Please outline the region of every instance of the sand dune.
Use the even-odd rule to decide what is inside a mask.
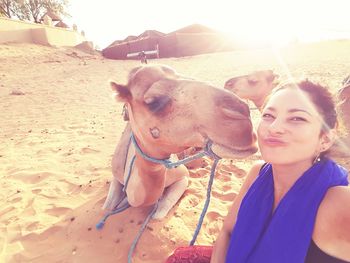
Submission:
[[[112,99],[108,80],[113,79],[121,83],[125,82],[129,70],[140,63],[136,61],[117,61],[107,60],[97,55],[91,55],[75,49],[47,47],[27,44],[1,44],[0,49],[0,174],[1,178],[0,207],[0,262],[126,262],[128,250],[150,208],[132,208],[109,219],[102,231],[96,231],[95,226],[103,214],[101,209],[111,178],[111,159],[117,142],[125,126],[121,116],[122,106]],[[266,50],[244,51],[204,55],[184,58],[150,60],[150,63],[162,63],[173,67],[183,74],[207,81],[221,87],[228,78],[255,70],[272,68],[285,80],[290,75],[300,79],[304,77],[327,84],[335,91],[340,87],[341,80],[348,74],[350,42],[336,41],[317,44],[291,47],[278,53]],[[180,201],[163,221],[151,221],[138,244],[132,262],[162,262],[176,247],[189,244],[204,202],[211,161],[207,167],[191,171],[189,187]],[[211,204],[197,240],[197,244],[208,245],[214,242],[228,208],[239,190],[247,171],[255,160],[259,159],[259,153],[244,160],[222,160],[219,164],[213,189]],[[350,159],[338,158],[339,162],[349,169]],[[259,113],[253,110],[252,114],[254,125],[258,121]]]

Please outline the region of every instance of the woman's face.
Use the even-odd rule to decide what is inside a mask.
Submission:
[[[274,164],[289,164],[302,161],[308,161],[312,162],[322,148],[322,138],[321,134],[322,122],[322,118],[307,94],[299,89],[290,88],[286,88],[276,92],[269,100],[265,106],[262,113],[262,117],[258,127],[258,143],[263,159],[267,162]]]

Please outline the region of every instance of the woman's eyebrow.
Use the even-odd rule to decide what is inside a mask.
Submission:
[[[274,111],[275,113],[276,109],[273,107],[268,107],[264,109],[267,110]]]
[[[311,113],[310,113],[307,111],[302,109],[294,108],[296,109],[291,109],[287,111],[291,113],[299,112],[303,112],[311,116],[312,116]]]
[[[303,112],[311,116],[313,115],[307,111],[303,109],[295,108],[292,109],[290,109],[289,108],[288,113]],[[276,112],[276,108],[272,107],[269,107],[265,108],[265,110],[270,110],[268,111]]]

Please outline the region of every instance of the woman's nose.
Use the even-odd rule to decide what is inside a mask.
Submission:
[[[283,120],[277,118],[269,125],[268,129],[271,134],[279,134],[284,133],[285,129]]]

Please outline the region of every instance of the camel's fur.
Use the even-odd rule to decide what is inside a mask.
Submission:
[[[256,71],[250,74],[236,77],[230,79],[225,82],[224,88],[232,92],[241,98],[251,100],[256,106],[260,111],[266,97],[270,94],[273,88],[277,86],[278,82],[278,75],[274,74],[273,70],[262,70],[260,71]]]
[[[334,148],[332,152],[334,156],[349,157],[350,155],[350,81],[349,83],[339,90],[337,95],[338,105],[338,110],[340,118],[341,123],[344,128],[344,132],[340,135],[339,142],[337,142]]]
[[[171,154],[181,152],[190,147],[204,147],[208,139],[213,141],[212,150],[221,157],[229,157],[242,158],[254,153],[257,149],[255,145],[255,139],[250,118],[248,106],[235,95],[227,91],[213,87],[206,83],[182,77],[169,67],[158,65],[149,65],[133,69],[130,73],[127,85],[121,85],[111,81],[111,86],[117,100],[126,104],[130,121],[117,147],[113,160],[113,173],[114,177],[104,208],[113,209],[119,197],[121,187],[125,179],[124,167],[128,138],[131,130],[143,152],[154,158],[160,159],[169,158]],[[129,203],[133,206],[145,206],[153,204],[162,196],[166,187],[168,188],[160,202],[156,217],[163,217],[181,196],[187,185],[188,170],[182,165],[173,169],[167,169],[162,165],[147,161],[136,153],[136,159],[126,191]],[[133,146],[131,144],[126,164],[127,168],[134,151]]]
[[[339,91],[338,95],[339,105],[338,104],[340,114],[342,119],[343,119],[344,125],[347,131],[349,132],[350,130],[350,83],[348,86],[344,87]]]

